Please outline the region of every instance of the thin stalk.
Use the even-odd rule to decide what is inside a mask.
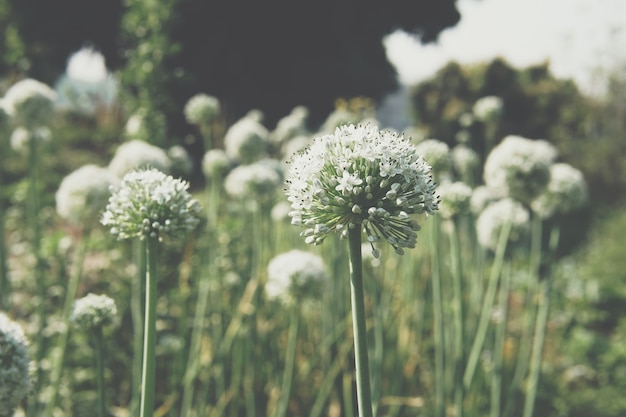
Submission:
[[[433,301],[433,324],[435,355],[435,370],[434,374],[435,384],[435,417],[444,417],[445,408],[444,360],[444,340],[443,317],[443,303],[441,285],[439,250],[439,223],[438,218],[433,218],[430,224],[431,252],[432,256],[431,261],[431,285]]]
[[[464,347],[463,302],[462,268],[458,219],[455,218],[451,223],[452,230],[451,237],[451,253],[452,275],[453,280],[452,287],[453,292],[452,307],[454,330],[454,393],[454,400],[456,412],[456,417],[463,417],[463,408],[464,390],[462,380],[464,357]]]
[[[281,392],[278,401],[276,413],[276,417],[282,417],[286,416],[287,408],[290,395],[290,391],[292,384],[295,365],[296,347],[299,322],[299,312],[295,305],[291,309],[291,314],[286,352],[285,369],[284,369]]]
[[[146,272],[147,268],[146,261],[146,250],[144,241],[136,240],[132,241],[135,261],[138,268],[138,275],[131,283],[131,296],[130,305],[133,329],[133,354],[132,377],[132,397],[130,407],[131,414],[136,415],[139,406],[141,393],[141,381],[143,357],[144,321],[144,302],[146,282]]]
[[[95,354],[96,375],[98,398],[98,405],[97,407],[98,417],[106,417],[105,393],[104,372],[104,361],[102,343],[103,345],[103,335],[102,326],[97,326],[92,330],[93,334]]]
[[[0,310],[7,311],[9,310],[11,287],[8,275],[7,260],[7,254],[5,240],[5,227],[4,204],[2,169],[0,169]],[[1,135],[4,132],[0,132]]]
[[[373,417],[371,394],[366,325],[364,296],[361,245],[361,231],[360,227],[355,227],[349,230],[349,247],[351,298],[353,324],[355,356],[357,395],[358,413],[360,417]]]
[[[493,365],[491,379],[491,417],[497,417],[501,416],[502,373],[503,365],[503,353],[508,314],[508,302],[510,290],[511,278],[511,273],[510,268],[506,268],[501,280],[499,300],[499,304],[501,313],[500,320],[496,328],[495,340],[493,352]],[[510,267],[509,263],[506,265]]]
[[[467,392],[470,388],[484,342],[486,335],[492,308],[494,303],[498,283],[502,268],[509,236],[512,226],[512,222],[508,222],[502,227],[497,246],[493,265],[492,266],[487,287],[475,336],[469,356],[463,379],[463,384]]]
[[[157,270],[157,249],[158,241],[154,238],[146,238],[144,241],[147,267],[145,280],[146,284],[145,305],[144,335],[143,350],[142,373],[140,409],[140,417],[148,417],[153,415],[155,390],[155,368],[156,364],[155,357],[156,335]]]

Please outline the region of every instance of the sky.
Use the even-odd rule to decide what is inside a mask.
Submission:
[[[396,67],[401,82],[406,85],[412,85],[430,77],[451,59],[463,64],[470,64],[488,61],[498,56],[505,58],[512,66],[523,67],[548,61],[552,72],[556,77],[573,79],[583,92],[594,95],[602,95],[607,72],[618,67],[626,68],[626,0],[458,0],[457,5],[462,18],[456,26],[441,33],[437,44],[421,45],[415,37],[404,32],[395,32],[384,39],[388,58]]]

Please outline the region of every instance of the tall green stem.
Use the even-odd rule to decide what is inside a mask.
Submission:
[[[291,309],[291,314],[286,355],[285,366],[280,395],[277,406],[276,417],[283,417],[286,415],[289,399],[295,365],[295,360],[297,339],[299,320],[299,311],[295,304]]]
[[[443,417],[445,412],[445,395],[444,372],[444,347],[443,312],[443,303],[441,285],[439,250],[439,219],[435,216],[430,224],[431,250],[432,255],[431,266],[431,283],[433,302],[433,325],[435,352],[435,370],[434,374],[435,384],[435,417]]]
[[[158,241],[153,238],[146,238],[144,241],[146,257],[146,283],[145,306],[144,329],[143,358],[140,409],[140,417],[148,417],[153,415],[155,390],[155,368],[156,364],[155,357],[156,333],[157,270],[156,272],[157,260],[157,249]]]
[[[354,339],[357,394],[358,411],[360,417],[373,417],[371,394],[366,325],[364,296],[361,245],[361,232],[360,227],[355,227],[349,231],[349,248],[350,270],[351,298]]]
[[[452,240],[451,245],[452,276],[453,280],[453,296],[452,307],[454,327],[454,398],[456,413],[456,417],[463,417],[463,411],[464,390],[462,382],[464,357],[464,348],[463,299],[462,270],[459,229],[458,219],[455,218],[451,223],[452,231],[451,236]]]
[[[9,311],[10,293],[11,291],[7,265],[7,255],[5,241],[5,230],[4,207],[4,203],[2,170],[0,167],[0,310]],[[0,135],[3,133],[1,130]]]
[[[95,354],[96,376],[97,381],[98,403],[97,411],[98,413],[98,417],[106,417],[105,393],[104,372],[104,360],[102,344],[103,344],[103,331],[102,326],[96,326],[93,330],[93,334]]]

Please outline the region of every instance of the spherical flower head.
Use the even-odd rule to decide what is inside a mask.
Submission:
[[[468,146],[463,144],[460,144],[453,147],[451,151],[451,156],[454,169],[464,181],[473,181],[478,174],[481,163],[478,153]]]
[[[245,164],[253,162],[265,156],[268,148],[269,140],[269,131],[259,122],[249,117],[243,117],[229,128],[224,137],[224,143],[226,155],[233,160]]]
[[[102,54],[91,47],[84,47],[79,50],[70,56],[66,69],[66,73],[69,78],[88,83],[98,84],[105,81],[109,75],[105,64],[105,60]]]
[[[306,251],[296,250],[291,251],[280,254],[273,258],[268,265],[268,278],[265,287],[265,291],[269,299],[280,299],[286,302],[296,302],[300,301],[305,297],[315,299],[320,297],[324,286],[329,279],[329,275],[325,265],[321,257]]]
[[[47,127],[39,127],[28,129],[20,126],[15,128],[10,138],[10,145],[13,150],[19,153],[23,153],[28,152],[30,141],[33,140],[41,144],[50,142],[52,135],[50,129]]]
[[[203,157],[202,164],[202,171],[207,179],[220,179],[230,170],[232,163],[223,149],[212,149],[207,151]]]
[[[451,218],[468,212],[470,207],[470,201],[472,194],[472,189],[466,184],[462,182],[444,182],[438,186],[438,193],[440,197],[439,209],[442,216],[446,218]]]
[[[54,103],[56,99],[56,93],[47,85],[33,79],[23,79],[12,86],[8,89],[3,99],[5,110],[13,119],[14,123],[19,126],[23,126],[30,129],[42,126],[49,124],[52,119],[54,112]]]
[[[416,150],[432,168],[433,173],[437,176],[449,172],[452,167],[452,159],[449,146],[445,142],[435,139],[426,139],[416,145]]]
[[[218,98],[202,93],[195,95],[189,99],[184,108],[184,114],[188,123],[198,125],[209,124],[219,115],[220,109],[220,104]]]
[[[240,199],[252,197],[256,200],[262,202],[271,202],[277,188],[283,181],[283,177],[279,171],[279,165],[272,164],[265,160],[261,160],[249,165],[240,165],[233,169],[226,177],[224,183],[225,190],[229,196]]]
[[[518,242],[528,235],[530,227],[530,216],[528,212],[521,203],[509,198],[505,198],[487,206],[479,216],[476,223],[477,235],[479,243],[484,247],[495,251],[496,250],[502,228],[509,222],[511,222],[511,230],[509,236],[509,242]]]
[[[326,135],[316,138],[310,147],[292,159],[288,177],[286,193],[292,206],[292,224],[306,228],[301,234],[307,243],[320,244],[328,234],[335,233],[346,238],[349,229],[362,228],[371,244],[382,239],[387,240],[401,255],[404,248],[415,247],[419,225],[409,215],[419,213],[433,214],[438,208],[438,198],[435,193],[435,186],[430,175],[431,167],[418,153],[415,147],[401,135],[375,127],[362,125],[345,125],[336,129],[334,135]]]
[[[281,152],[283,157],[283,160],[288,161],[293,155],[309,146],[313,139],[311,136],[305,135],[300,135],[292,138],[282,144]]]
[[[169,159],[170,163],[170,169],[172,174],[181,175],[188,175],[192,172],[193,166],[193,162],[187,150],[183,146],[179,145],[171,146],[167,151],[167,155]]]
[[[340,107],[336,109],[328,115],[326,119],[322,125],[320,131],[326,133],[330,133],[334,132],[337,127],[344,125],[357,123],[359,120],[359,116],[345,108]]]
[[[56,210],[59,216],[71,222],[81,224],[95,222],[100,214],[105,209],[110,193],[110,187],[117,185],[120,181],[118,177],[109,170],[92,164],[89,164],[79,168],[68,175],[63,179],[55,195],[56,205]]]
[[[115,301],[111,298],[105,295],[97,295],[89,292],[86,296],[75,301],[73,309],[70,318],[73,324],[85,331],[90,331],[96,328],[112,323],[117,314],[117,309]]]
[[[503,109],[503,102],[501,98],[496,96],[487,96],[481,98],[476,101],[474,105],[472,110],[475,117],[483,122],[488,121],[497,120],[502,113]]]
[[[504,198],[504,195],[496,190],[490,188],[485,185],[481,185],[473,189],[472,194],[470,198],[470,210],[474,215],[478,216],[486,207],[492,203]]]
[[[171,168],[171,161],[165,150],[141,140],[131,140],[120,145],[117,149],[113,157],[108,166],[108,169],[120,178],[134,170],[147,167],[154,168],[163,172],[169,172]]]
[[[486,160],[484,168],[484,179],[487,186],[501,191],[510,197],[528,204],[544,190],[550,179],[550,167],[554,155],[546,151],[545,142],[537,144],[534,140],[512,135],[504,138],[500,144],[493,148]]]
[[[541,217],[545,219],[556,215],[568,213],[581,207],[588,200],[588,189],[582,172],[568,164],[564,163],[555,163],[550,168],[550,181],[546,189],[531,204],[531,209]]]
[[[0,415],[5,416],[11,416],[24,397],[27,395],[30,389],[30,379],[29,375],[30,359],[28,351],[28,343],[20,326],[9,318],[3,313],[0,312]]]
[[[276,127],[270,134],[270,138],[272,142],[278,145],[282,144],[294,137],[308,134],[307,133],[306,124],[306,120],[308,116],[308,110],[302,106],[298,106],[292,110],[290,114],[284,117],[277,122]]]
[[[138,140],[155,144],[164,143],[167,135],[167,121],[166,117],[162,112],[154,111],[153,109],[139,108],[130,116],[126,123],[124,131],[124,137],[128,140]]]
[[[176,236],[193,230],[199,222],[200,204],[188,193],[189,183],[169,176],[155,169],[133,171],[125,175],[119,187],[112,187],[112,193],[105,211],[101,219],[102,224],[111,228],[111,233],[120,239],[140,238],[138,239],[152,238],[162,240],[164,235]]]

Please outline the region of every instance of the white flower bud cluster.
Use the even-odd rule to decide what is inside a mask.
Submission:
[[[232,163],[223,149],[212,149],[207,151],[203,157],[202,164],[202,170],[206,178],[212,180],[220,179],[230,170]]]
[[[545,219],[555,215],[568,213],[582,206],[588,200],[588,189],[582,172],[566,163],[555,163],[550,168],[550,181],[543,193],[538,196],[531,204],[532,210],[541,217]]]
[[[224,187],[228,195],[237,198],[253,197],[257,199],[266,199],[274,196],[278,186],[282,183],[283,177],[278,169],[281,164],[277,161],[277,165],[272,163],[268,160],[261,160],[251,164],[238,166],[228,173],[224,182]]]
[[[107,168],[120,178],[132,171],[141,168],[151,167],[163,172],[169,172],[171,167],[171,162],[167,152],[156,146],[150,144],[142,140],[134,139],[119,145]]]
[[[83,330],[88,331],[112,323],[117,314],[117,307],[115,301],[111,298],[105,295],[98,295],[91,293],[75,301],[73,309],[70,318],[71,322]]]
[[[268,279],[264,289],[269,299],[280,299],[286,302],[296,302],[305,297],[318,298],[322,293],[323,288],[329,279],[329,274],[321,257],[309,252],[298,250],[291,250],[291,251],[280,254],[273,258],[268,265]]]
[[[451,151],[451,155],[454,171],[465,181],[474,181],[478,179],[477,175],[481,166],[480,158],[477,152],[465,144],[460,144],[453,147]]]
[[[15,322],[8,318],[5,314],[0,312],[0,416],[11,416],[24,397],[28,394],[31,385],[29,375],[30,359],[28,351],[28,343],[20,326]]]
[[[445,182],[439,185],[438,192],[441,198],[439,205],[439,210],[442,216],[446,218],[451,218],[457,215],[463,214],[468,212],[470,207],[470,201],[472,194],[472,189],[465,183],[457,181],[458,182]]]
[[[520,203],[510,198],[504,198],[489,205],[482,211],[477,220],[476,225],[477,236],[480,244],[489,249],[496,250],[502,228],[509,222],[511,222],[511,228],[509,238],[509,242],[517,242],[526,236],[530,233],[530,216],[528,210]]]
[[[484,122],[494,120],[498,118],[502,114],[503,108],[503,102],[501,98],[496,96],[486,96],[477,100],[474,105],[472,109],[473,114],[475,118]]]
[[[11,86],[6,92],[2,102],[6,113],[13,118],[13,122],[17,125],[30,129],[47,125],[52,119],[54,112],[54,105],[57,95],[50,87],[45,84],[33,79],[24,79]]]
[[[247,164],[264,157],[267,152],[269,144],[269,131],[259,122],[250,117],[244,117],[233,124],[226,132],[224,138],[224,144],[226,155],[234,161]]]
[[[51,131],[47,126],[35,127],[29,129],[19,126],[11,133],[10,144],[12,149],[17,152],[22,153],[28,152],[30,141],[33,140],[41,144],[50,142],[52,135]]]
[[[418,153],[413,145],[401,135],[369,125],[346,125],[338,127],[334,134],[317,137],[310,147],[292,159],[286,193],[292,206],[292,224],[306,228],[301,234],[309,244],[320,244],[329,233],[336,233],[345,238],[350,228],[361,227],[372,245],[382,239],[391,244],[402,255],[403,249],[415,247],[419,226],[409,215],[419,213],[433,214],[438,208],[438,198],[435,193],[435,186],[430,175],[431,167]]]
[[[449,146],[444,142],[437,139],[426,139],[416,144],[416,150],[431,167],[434,174],[438,175],[446,173],[450,171],[452,167],[452,158]]]
[[[155,238],[162,241],[163,235],[175,236],[181,233],[186,233],[194,229],[199,222],[200,204],[188,193],[189,183],[169,176],[155,169],[133,171],[125,175],[119,187],[112,187],[112,193],[105,211],[101,219],[102,224],[111,228],[111,233],[120,239],[141,238]]]
[[[220,110],[220,104],[218,98],[202,93],[195,95],[188,100],[184,108],[184,114],[188,123],[198,125],[211,123],[219,114]]]
[[[280,145],[295,137],[309,134],[308,133],[306,127],[306,120],[308,116],[308,109],[303,106],[298,106],[293,109],[290,114],[289,114],[278,121],[275,129],[271,132],[270,137],[271,142],[277,145]]]

